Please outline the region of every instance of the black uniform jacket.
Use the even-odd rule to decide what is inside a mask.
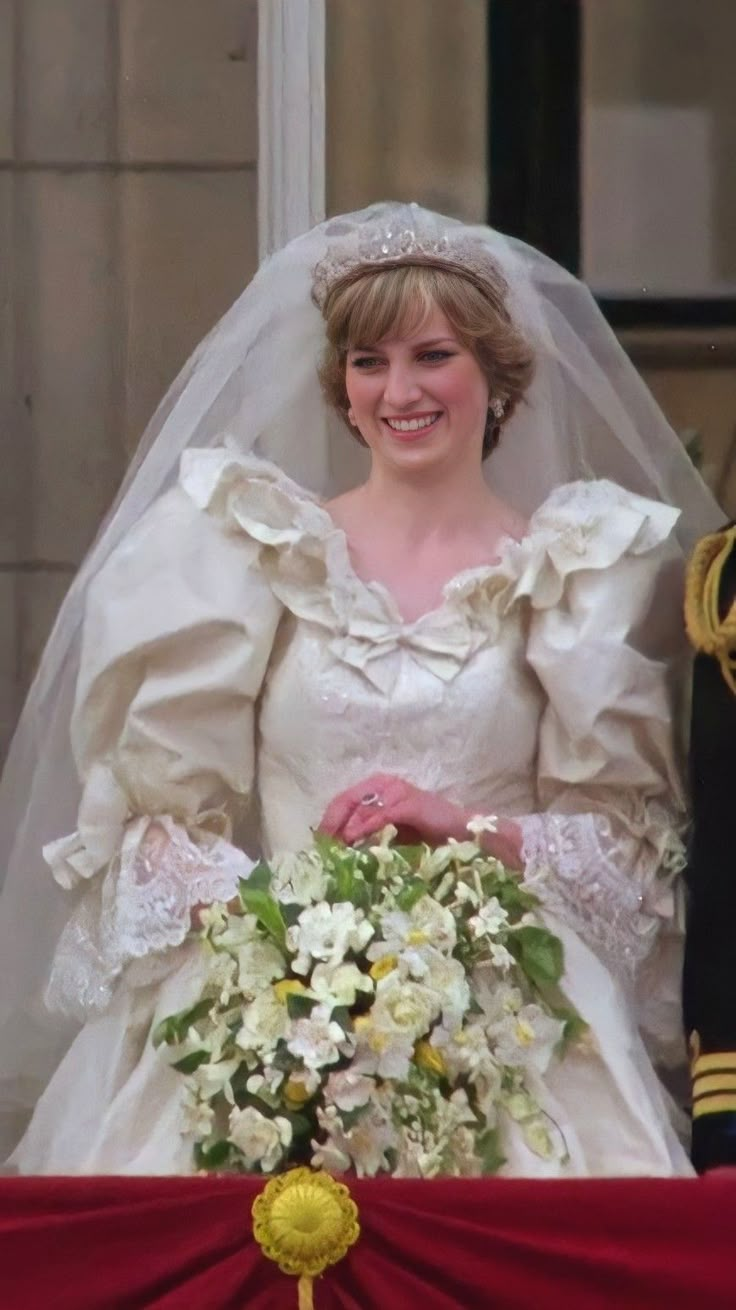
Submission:
[[[736,1165],[736,528],[711,535],[698,545],[689,568],[686,607],[687,628],[695,649],[689,765],[693,821],[687,877],[688,901],[684,983],[684,1013],[691,1054],[693,1102],[693,1163],[700,1172],[721,1165]]]

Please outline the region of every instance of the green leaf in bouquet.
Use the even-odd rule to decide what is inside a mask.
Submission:
[[[279,907],[285,924],[287,928],[294,926],[298,921],[299,917],[305,907],[296,902],[279,902]]]
[[[240,890],[242,891],[243,886],[253,890],[270,891],[272,876],[272,872],[268,864],[264,861],[260,861],[253,868],[246,879],[239,879]]]
[[[429,893],[429,888],[427,884],[423,879],[417,878],[411,878],[404,886],[396,899],[397,906],[403,911],[407,912],[411,910],[416,903],[425,895]]]
[[[173,1063],[172,1067],[183,1074],[191,1074],[203,1064],[207,1062],[210,1058],[211,1053],[205,1050],[197,1050],[187,1054],[179,1060]]]
[[[197,1142],[194,1148],[194,1162],[198,1169],[209,1171],[221,1170],[224,1166],[233,1162],[239,1154],[233,1144],[225,1139],[219,1139],[209,1147]]]
[[[491,1175],[497,1173],[506,1160],[501,1149],[499,1128],[489,1128],[476,1139],[476,1146],[482,1165],[483,1175]]]
[[[296,992],[287,994],[286,1001],[287,1011],[290,1019],[295,1020],[309,1016],[314,1008],[318,1003],[317,999],[299,992]]]
[[[331,1011],[330,1019],[338,1024],[346,1034],[353,1030],[352,1020],[349,1008],[346,1006],[337,1006]]]
[[[356,883],[355,862],[353,857],[344,857],[336,860],[333,878],[335,902],[354,902]],[[363,879],[359,879],[364,886]]]
[[[533,925],[523,925],[508,934],[506,944],[508,949],[515,957],[528,978],[540,988],[559,982],[564,969],[563,947],[561,941],[544,927]]]
[[[560,1054],[564,1054],[570,1046],[579,1041],[589,1031],[589,1025],[575,1009],[567,1005],[556,1005],[550,1004],[549,1008],[554,1017],[563,1023],[563,1031],[559,1045]]]
[[[302,1113],[295,1111],[287,1111],[280,1109],[279,1113],[288,1120],[291,1126],[293,1139],[298,1140],[310,1137],[314,1131],[315,1124],[310,1117]]]
[[[190,1027],[198,1021],[208,1015],[215,1004],[215,1000],[211,998],[201,1000],[192,1007],[169,1016],[160,1022],[154,1030],[152,1038],[154,1048],[163,1044],[172,1045],[180,1043],[185,1037]]]
[[[278,947],[285,952],[286,948],[286,926],[281,909],[277,901],[266,891],[258,887],[252,887],[252,877],[247,881],[241,879],[239,883],[239,893],[241,902],[246,912],[253,914]]]
[[[412,871],[418,868],[426,849],[424,846],[413,844],[415,845],[397,845],[392,848],[401,859],[403,859]]]
[[[506,874],[499,875],[486,875],[481,879],[484,892],[488,897],[495,896],[504,910],[512,917],[515,913],[520,915],[534,908],[538,903],[537,898],[523,888],[516,877]]]
[[[326,868],[331,871],[344,855],[347,848],[344,842],[327,834],[314,830],[313,835],[314,845]]]

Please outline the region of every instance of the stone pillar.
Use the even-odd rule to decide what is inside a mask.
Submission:
[[[0,0],[0,411],[4,476],[0,487],[0,754],[57,608],[76,568],[103,517],[147,418],[191,350],[241,290],[256,266],[256,0]]]

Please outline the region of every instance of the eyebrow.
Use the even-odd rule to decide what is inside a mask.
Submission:
[[[416,349],[425,349],[443,344],[458,344],[453,337],[441,337],[440,338],[430,339],[414,343]],[[355,345],[350,348],[353,351],[366,351],[379,349],[379,346],[359,345]]]

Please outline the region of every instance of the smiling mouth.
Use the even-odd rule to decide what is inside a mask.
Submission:
[[[433,427],[441,415],[441,410],[433,414],[409,419],[385,418],[383,420],[392,432],[400,434],[413,434],[423,432]]]

